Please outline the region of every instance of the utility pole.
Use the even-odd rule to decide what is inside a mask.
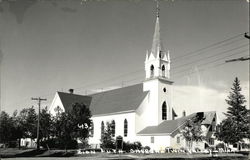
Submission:
[[[230,62],[239,61],[243,61],[250,60],[250,57],[241,57],[239,58],[227,60],[225,61],[226,63]],[[244,35],[244,36],[246,39],[250,39],[250,37],[248,34],[247,36],[247,31]]]
[[[31,100],[34,100],[38,101],[38,116],[37,131],[37,148],[39,151],[40,147],[40,139],[39,135],[40,125],[40,109],[41,101],[47,101],[47,99],[44,99],[39,97],[37,98],[31,98]]]
[[[240,57],[242,58],[238,58],[229,60],[224,61],[227,62],[239,61],[243,61],[250,60],[250,57]]]
[[[244,35],[245,38],[250,39],[250,36],[248,34],[247,36],[247,31]]]

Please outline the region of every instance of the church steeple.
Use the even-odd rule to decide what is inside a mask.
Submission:
[[[160,9],[159,8],[159,3],[160,2],[156,1],[157,2],[156,15],[156,20],[154,33],[152,45],[151,52],[155,57],[156,58],[163,57],[163,54],[160,52],[163,52],[164,48],[163,50],[163,47],[160,36],[160,29],[159,14]]]
[[[172,81],[170,81],[170,59],[169,52],[164,50],[161,40],[160,34],[159,11],[159,4],[157,0],[156,15],[156,19],[153,40],[152,47],[150,53],[147,52],[146,56],[145,65],[145,74],[146,72],[145,80],[143,83],[143,91],[149,91],[149,102],[147,110],[148,110],[148,116],[151,116],[155,118],[149,120],[147,116],[145,119],[151,126],[157,125],[166,120],[172,120],[174,116],[172,113],[171,92],[172,92]]]
[[[145,64],[146,78],[146,79],[150,79],[158,77],[165,79],[169,79],[170,77],[170,59],[169,52],[166,52],[162,44],[160,33],[159,11],[160,11],[159,7],[159,3],[157,0],[156,15],[156,19],[154,32],[152,46],[151,50],[149,54],[147,53]]]

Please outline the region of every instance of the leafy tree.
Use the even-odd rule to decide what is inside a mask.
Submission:
[[[196,116],[192,118],[187,120],[184,126],[182,131],[182,135],[186,141],[187,142],[187,146],[190,152],[192,153],[193,142],[202,141],[203,137],[202,133],[201,124],[202,120],[203,120],[200,116],[196,115]]]
[[[215,133],[215,137],[216,136],[218,140],[225,142],[227,144],[229,144],[235,141],[237,136],[236,134],[235,136],[235,132],[230,132],[232,131],[228,128],[231,128],[232,125],[234,125],[234,123],[232,119],[230,118],[226,118],[228,119],[224,119],[218,126],[217,124],[217,129]]]
[[[72,109],[70,113],[72,117],[74,128],[74,138],[78,138],[82,143],[86,143],[87,138],[90,136],[90,130],[93,129],[93,124],[90,118],[91,118],[91,113],[89,109],[86,105],[77,103],[75,103],[74,105],[73,103]]]
[[[3,111],[2,110],[0,117],[0,142],[4,143],[5,144],[10,141],[11,141],[12,136],[12,132],[13,124],[12,120],[8,113],[7,113]]]
[[[63,113],[61,108],[58,106],[55,108],[56,115],[53,117],[52,118],[52,125],[53,123],[52,128],[52,136],[54,137],[58,137],[60,136],[62,131],[61,130],[61,126],[60,126],[61,124],[60,119],[61,121],[62,113]]]
[[[73,148],[68,146],[73,143],[72,142],[72,141],[76,141],[78,139],[82,141],[84,143],[86,143],[86,141],[89,136],[89,131],[91,124],[91,114],[89,109],[86,105],[78,103],[76,103],[72,105],[72,109],[70,111],[66,112],[62,112],[60,108],[57,108],[56,113],[57,113],[53,120],[53,135],[58,138],[59,142],[59,143],[63,144],[65,149],[71,148]]]
[[[115,149],[115,141],[113,137],[112,136],[112,127],[111,123],[107,122],[106,125],[106,126],[102,135],[101,136],[101,148],[105,149],[110,148]]]
[[[45,108],[41,110],[40,117],[40,138],[43,139],[49,139],[51,137],[52,133],[52,115],[48,112],[48,108],[46,106]]]
[[[71,141],[74,137],[73,135],[74,133],[74,127],[75,129],[74,122],[71,120],[73,120],[70,115],[69,113],[63,112],[61,115],[60,123],[61,129],[61,133],[58,138],[62,141],[64,145],[66,150],[70,147],[68,146]]]
[[[27,108],[22,110],[18,116],[18,114],[17,110],[16,112],[15,110],[12,116],[9,116],[5,111],[1,112],[1,118],[0,122],[1,126],[0,129],[0,133],[1,141],[4,141],[2,142],[14,145],[10,142],[15,142],[15,143],[14,143],[16,147],[16,142],[18,140],[19,148],[20,148],[21,137],[22,138],[35,138],[36,136],[36,115],[35,111],[33,107],[30,108]]]
[[[18,114],[17,110],[15,110],[12,116],[12,119],[14,123],[13,125],[14,129],[13,127],[13,133],[16,133],[13,135],[13,139],[18,140],[18,146],[20,150],[21,144],[21,138],[25,137],[24,136],[25,130],[24,132],[24,127],[22,123],[21,118]]]
[[[19,119],[20,125],[21,126],[24,133],[24,138],[29,138],[33,139],[36,138],[37,134],[37,115],[33,106],[29,108],[25,108],[22,110],[21,111],[19,115]]]
[[[250,122],[249,118],[250,112],[246,109],[246,105],[243,104],[246,102],[244,95],[241,94],[241,90],[240,83],[239,79],[236,77],[234,81],[233,86],[226,101],[229,106],[226,113],[225,112],[226,118],[226,119],[222,121],[218,127],[217,126],[218,129],[215,134],[219,140],[223,141],[227,143],[233,144],[241,142],[244,138],[249,138],[250,132],[250,125],[249,127]]]

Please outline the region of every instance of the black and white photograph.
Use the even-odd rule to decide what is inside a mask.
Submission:
[[[249,23],[249,0],[0,0],[0,159],[35,160],[78,160],[82,159],[93,160],[113,159],[122,160],[190,160],[245,160],[250,159],[250,109],[249,97],[250,59],[249,48],[250,44]]]

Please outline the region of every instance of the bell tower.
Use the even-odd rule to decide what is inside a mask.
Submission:
[[[150,53],[147,53],[146,55],[145,66],[146,75],[146,79],[157,78],[155,77],[160,77],[164,79],[169,79],[170,77],[170,58],[169,51],[166,52],[163,47],[160,35],[160,31],[159,12],[159,4],[157,0],[157,7],[156,20],[154,33],[152,45]]]
[[[171,98],[172,86],[173,82],[170,79],[170,55],[169,51],[165,51],[163,47],[160,34],[159,10],[160,12],[158,0],[157,2],[156,15],[156,19],[154,32],[152,45],[150,53],[146,52],[145,67],[145,80],[143,83],[143,87],[144,91],[149,91],[148,109],[152,116],[150,121],[150,125],[157,125],[163,121],[168,120],[172,120],[174,117],[172,109]]]

